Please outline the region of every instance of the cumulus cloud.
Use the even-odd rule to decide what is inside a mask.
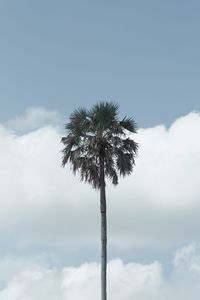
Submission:
[[[22,116],[18,116],[11,120],[6,123],[6,126],[12,129],[16,132],[20,134],[26,133],[37,129],[41,127],[46,126],[50,124],[55,126],[60,125],[63,120],[61,114],[57,111],[50,111],[42,107],[29,107]]]
[[[114,300],[130,300],[134,299],[143,300],[186,300],[190,299],[195,300],[199,296],[200,288],[200,245],[195,243],[178,250],[174,257],[174,264],[170,275],[167,278],[163,275],[162,264],[156,261],[150,264],[146,264],[130,263],[126,264],[120,259],[110,261],[108,264],[108,291],[109,299]],[[9,277],[4,288],[0,290],[0,300],[23,300],[27,299],[32,300],[40,300],[46,299],[53,300],[57,299],[62,300],[72,299],[77,300],[81,299],[86,300],[100,299],[100,266],[95,263],[85,263],[78,267],[67,267],[59,269],[44,267],[34,262],[31,267],[30,262]],[[15,266],[16,264],[13,260],[9,262]]]
[[[60,142],[61,136],[60,130],[54,125],[43,126],[35,130],[21,134],[12,130],[5,124],[0,126],[0,178],[1,182],[0,197],[0,213],[1,225],[0,229],[1,251],[4,245],[8,244],[9,249],[23,249],[41,245],[48,248],[71,250],[83,247],[99,248],[99,228],[100,224],[99,207],[99,195],[89,186],[79,181],[78,177],[74,177],[68,168],[64,169],[60,167],[62,146]],[[200,176],[200,141],[198,137],[200,130],[200,115],[195,112],[178,119],[167,129],[163,124],[152,128],[140,129],[138,134],[134,137],[140,144],[139,153],[133,175],[122,180],[117,188],[112,188],[109,184],[107,188],[108,214],[109,247],[125,249],[136,247],[173,248],[192,240],[198,240],[200,221],[199,215],[200,203],[200,192],[199,188]]]
[[[51,114],[46,118],[35,117],[35,121],[29,126],[27,114],[23,117],[10,123],[0,125],[0,217],[1,221],[0,232],[0,300],[34,300],[47,299],[51,300],[84,299],[98,299],[100,292],[100,266],[96,263],[86,263],[77,267],[55,267],[57,263],[50,263],[54,258],[44,255],[36,255],[29,258],[16,256],[16,252],[27,251],[28,255],[37,253],[36,249],[41,246],[48,253],[61,249],[67,254],[77,248],[81,252],[83,248],[92,249],[99,247],[99,229],[100,225],[99,196],[91,187],[79,181],[78,177],[74,177],[69,168],[61,169],[61,129],[59,129],[57,115]],[[142,129],[134,137],[140,145],[139,153],[133,175],[121,180],[118,187],[107,186],[109,248],[124,249],[146,248],[163,249],[169,252],[180,244],[185,244],[192,240],[199,240],[200,178],[200,141],[198,137],[200,130],[200,113],[191,113],[178,119],[168,128],[163,125]],[[126,263],[119,259],[110,261],[108,265],[108,291],[110,299],[139,300],[177,300],[196,299],[200,292],[200,244],[194,243],[177,250],[174,257],[172,269],[166,278],[161,262],[156,261],[150,264]],[[13,255],[3,256],[7,251]]]
[[[140,129],[136,138],[140,144],[139,153],[133,175],[121,182],[119,188],[115,189],[111,189],[110,194],[113,200],[109,203],[112,222],[111,225],[114,233],[113,238],[117,244],[117,237],[120,232],[123,236],[127,231],[127,244],[132,242],[139,245],[154,245],[168,247],[173,244],[176,245],[192,240],[198,239],[200,196],[199,184],[200,180],[200,141],[198,137],[200,130],[200,117],[199,113],[191,113],[178,119],[167,129],[164,125],[160,125],[153,128]],[[120,216],[121,211],[121,219],[126,221],[120,223],[121,230],[115,226]]]

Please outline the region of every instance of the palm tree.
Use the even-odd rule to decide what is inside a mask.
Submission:
[[[106,282],[107,268],[107,233],[106,202],[105,178],[109,178],[114,185],[118,185],[118,175],[125,176],[131,174],[135,162],[134,160],[137,153],[138,146],[136,142],[127,136],[127,132],[136,133],[136,122],[131,118],[125,117],[120,121],[118,117],[118,105],[113,103],[101,102],[93,106],[89,111],[84,108],[77,109],[71,114],[69,123],[65,125],[67,131],[67,135],[61,139],[64,146],[62,164],[63,168],[69,162],[75,175],[79,170],[81,180],[90,183],[94,189],[100,190],[101,233],[101,300],[107,300]]]

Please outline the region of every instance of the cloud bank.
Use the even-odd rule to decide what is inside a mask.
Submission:
[[[6,123],[6,127],[13,129],[16,133],[21,134],[22,134],[35,130],[44,126],[51,125],[57,126],[62,124],[63,120],[61,114],[57,111],[50,111],[42,107],[30,107],[25,111],[24,115],[15,117],[7,122]]]
[[[62,123],[59,114],[39,108],[27,111],[25,115],[0,126],[0,180],[1,184],[0,195],[0,300],[39,300],[98,299],[100,292],[100,269],[98,263],[85,263],[79,266],[58,267],[53,254],[62,249],[67,254],[77,250],[81,253],[85,249],[99,249],[99,229],[100,225],[99,196],[91,187],[79,181],[78,177],[74,177],[69,169],[60,167],[62,146],[60,142],[63,131],[58,125]],[[133,175],[121,180],[117,188],[107,185],[109,249],[134,251],[136,247],[146,249],[160,249],[169,253],[175,248],[193,241],[199,241],[200,181],[200,139],[198,138],[200,130],[200,114],[194,112],[177,119],[168,129],[163,125],[142,129],[133,137],[140,145],[139,153]],[[157,261],[148,264],[136,263],[125,263],[120,259],[111,260],[108,265],[108,287],[109,299],[140,300],[181,300],[196,299],[200,293],[200,244],[197,242],[178,249],[175,254],[172,267],[167,277],[161,262]],[[41,254],[40,246],[46,254]],[[24,256],[18,254],[27,252]]]
[[[168,278],[164,277],[161,264],[156,261],[147,265],[135,263],[124,264],[120,259],[110,261],[108,265],[108,294],[110,300],[130,300],[134,299],[143,300],[186,300],[190,299],[195,300],[199,296],[200,288],[200,244],[192,244],[178,250],[174,257],[173,270]],[[86,263],[78,267],[68,267],[60,269],[54,269],[42,266],[35,262],[28,262],[24,267],[24,261],[15,261],[8,258],[6,262],[0,261],[0,266],[7,270],[7,266],[14,266],[15,272],[6,278],[7,282],[5,286],[0,292],[0,300],[36,300],[41,300],[45,299],[54,300],[68,300],[70,299],[77,300],[81,299],[86,300],[100,299],[100,266],[95,263]],[[19,267],[23,262],[23,266]]]
[[[78,177],[74,177],[69,170],[60,168],[62,147],[60,140],[63,133],[57,126],[52,125],[44,126],[20,135],[12,130],[4,123],[0,127],[0,179],[1,183],[0,196],[0,217],[1,221],[0,236],[3,250],[6,244],[11,249],[22,249],[36,245],[40,245],[54,249],[72,249],[84,247],[98,247],[100,219],[99,212],[99,195],[89,186],[79,181]],[[133,175],[120,181],[119,186],[115,188],[107,186],[109,246],[118,249],[129,249],[136,247],[173,248],[199,238],[200,216],[200,191],[199,187],[200,177],[200,139],[198,138],[200,130],[200,113],[191,113],[178,119],[167,129],[163,124],[152,128],[140,129],[135,138],[140,144],[139,153]]]

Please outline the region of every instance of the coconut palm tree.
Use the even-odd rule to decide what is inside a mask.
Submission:
[[[119,121],[118,110],[119,108],[117,104],[105,102],[99,102],[89,110],[82,108],[78,108],[71,114],[69,123],[65,125],[67,131],[67,135],[61,139],[64,146],[62,164],[63,168],[69,162],[75,175],[79,171],[81,180],[90,183],[94,189],[100,190],[101,233],[101,300],[107,300],[106,284],[107,268],[107,230],[106,207],[106,200],[105,179],[108,178],[114,185],[118,185],[118,175],[125,176],[131,174],[134,165],[138,147],[137,143],[132,139],[127,136],[127,132],[136,133],[136,122],[131,118],[126,117]]]

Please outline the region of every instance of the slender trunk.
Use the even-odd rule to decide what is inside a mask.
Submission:
[[[107,300],[107,290],[106,286],[107,280],[107,233],[107,228],[106,209],[106,201],[105,184],[104,165],[104,158],[101,154],[100,157],[100,201],[101,221],[101,300]]]

